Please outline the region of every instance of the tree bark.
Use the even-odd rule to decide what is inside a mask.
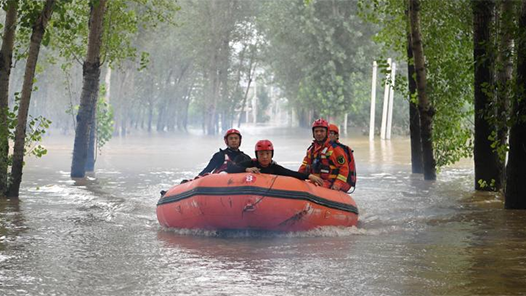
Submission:
[[[526,209],[526,184],[525,180],[526,172],[526,91],[524,87],[526,84],[526,0],[523,0],[519,23],[520,36],[517,40],[517,85],[522,86],[513,103],[513,123],[510,129],[509,151],[506,175],[505,208],[510,209]]]
[[[97,106],[96,105],[92,115],[92,119],[89,137],[89,142],[87,154],[86,164],[85,168],[86,172],[94,172],[95,163],[96,157],[96,129],[97,123],[96,118],[97,110]]]
[[[475,177],[475,190],[491,191],[499,189],[501,187],[499,175],[498,162],[498,156],[491,146],[493,141],[489,139],[496,130],[495,125],[491,124],[488,119],[488,114],[493,115],[492,109],[492,99],[489,86],[494,86],[493,72],[493,56],[491,46],[491,28],[494,17],[494,0],[473,0],[472,4],[473,8],[474,48],[474,65],[475,81],[474,85],[475,101],[475,128],[474,151]],[[488,186],[494,182],[496,186]]]
[[[433,152],[433,145],[432,136],[434,109],[427,96],[426,89],[426,77],[425,60],[420,30],[419,9],[420,4],[418,0],[410,0],[410,21],[412,45],[416,75],[417,89],[419,102],[418,107],[420,116],[421,134],[422,147],[424,171],[424,180],[436,180],[436,163]]]
[[[411,34],[408,29],[407,36],[407,43],[408,73],[409,102],[410,129],[411,149],[411,155],[412,173],[419,174],[423,173],[423,165],[422,146],[421,135],[420,118],[418,110],[418,106],[412,99],[415,94],[417,94],[417,87],[415,78],[416,72],[413,60],[413,53],[411,45]]]
[[[12,64],[12,56],[14,45],[14,41],[16,32],[16,28],[18,1],[7,1],[7,10],[5,18],[4,31],[2,38],[2,46],[0,50],[0,197],[4,197],[6,195],[8,186],[8,167],[9,145],[9,132],[7,115],[8,113],[9,83]]]
[[[515,5],[513,1],[501,1],[500,5],[499,46],[497,61],[497,72],[496,76],[497,82],[497,114],[496,118],[498,122],[497,131],[499,146],[504,148],[507,144],[508,134],[508,122],[510,107],[510,99],[511,87],[510,82],[512,81],[513,71],[513,38],[512,36],[515,25]],[[499,155],[499,161],[498,165],[499,173],[499,183],[504,186],[506,181],[505,172],[505,160],[502,155]]]
[[[81,178],[85,176],[86,165],[89,142],[89,137],[91,128],[96,128],[92,124],[93,113],[96,112],[96,105],[98,97],[100,75],[101,71],[100,66],[100,52],[102,44],[103,22],[107,0],[100,0],[91,8],[90,23],[90,30],[88,40],[88,47],[87,56],[83,66],[83,86],[80,101],[79,111],[77,117],[77,123],[71,171],[71,178]]]
[[[20,186],[22,179],[22,171],[24,162],[25,144],[26,129],[28,113],[33,87],[33,82],[41,44],[48,22],[52,14],[55,0],[46,0],[44,7],[34,24],[30,40],[28,56],[25,69],[24,78],[21,94],[20,103],[17,116],[17,124],[15,132],[15,138],[11,176],[11,182],[9,187],[7,196],[13,198],[18,198]]]

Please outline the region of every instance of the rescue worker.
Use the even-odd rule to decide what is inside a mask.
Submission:
[[[345,152],[347,157],[349,168],[349,173],[347,182],[350,186],[355,188],[356,184],[357,175],[356,174],[356,166],[353,154],[353,150],[348,146],[340,142],[339,141],[339,128],[333,124],[329,124],[329,138],[331,142],[335,143],[342,148]]]
[[[329,137],[330,141],[334,142],[339,143],[339,129],[336,125],[332,124],[329,124]]]
[[[309,148],[301,166],[300,165],[299,172],[306,173],[310,173],[320,177],[324,180],[323,187],[346,192],[351,188],[347,181],[349,171],[349,167],[347,161],[347,156],[345,152],[340,146],[335,143],[331,142],[328,136],[329,123],[325,120],[320,118],[314,121],[312,125],[313,142]]]
[[[252,159],[247,155],[238,149],[241,144],[242,136],[240,132],[236,129],[229,129],[224,136],[224,140],[227,148],[223,150],[221,149],[213,155],[212,159],[210,160],[208,164],[198,175],[203,176],[210,173],[218,173],[226,171],[228,163],[232,162],[236,163]]]
[[[274,153],[274,148],[272,142],[268,140],[259,140],[255,146],[255,151],[256,159],[246,161],[236,164],[232,163],[228,164],[227,173],[236,173],[247,172],[259,174],[259,173],[279,175],[293,177],[302,180],[309,180],[316,185],[323,185],[323,180],[319,177],[313,174],[296,172],[297,171],[290,170],[278,164],[272,160]]]

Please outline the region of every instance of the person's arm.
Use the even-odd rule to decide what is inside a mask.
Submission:
[[[216,152],[211,159],[208,164],[198,175],[201,176],[207,173],[210,173],[215,169],[221,165],[224,161],[224,154],[220,151],[221,152]]]
[[[307,179],[311,181],[316,185],[322,186],[323,184],[323,180],[319,177],[312,174],[298,172],[288,169],[277,164],[274,164],[274,170],[276,175],[280,175],[293,177],[302,180],[307,180]]]
[[[310,172],[310,166],[312,161],[310,157],[310,149],[309,151],[308,149],[307,154],[304,158],[302,164],[298,170],[298,172],[302,173],[306,173]]]
[[[246,168],[254,166],[252,164],[252,160],[248,160],[250,161],[244,161],[240,163],[236,164],[232,162],[229,162],[227,165],[227,173],[239,173],[246,172]]]
[[[297,179],[304,180],[308,179],[309,178],[309,174],[308,173],[298,172],[288,169],[280,165],[276,164],[274,164],[274,174],[279,175],[293,177]]]

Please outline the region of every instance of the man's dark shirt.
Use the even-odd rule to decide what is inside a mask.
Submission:
[[[206,173],[210,173],[221,166],[225,160],[225,152],[233,162],[237,163],[245,161],[250,160],[250,157],[239,150],[235,151],[229,148],[225,149],[226,150],[219,149],[219,152],[216,152],[211,159],[208,164],[199,174],[200,177]]]
[[[229,173],[237,173],[246,172],[246,168],[255,167],[260,168],[260,173],[287,176],[293,177],[302,180],[308,179],[309,174],[297,172],[298,171],[293,171],[279,165],[274,161],[266,167],[262,167],[257,160],[251,160],[235,164],[228,164],[227,171]]]

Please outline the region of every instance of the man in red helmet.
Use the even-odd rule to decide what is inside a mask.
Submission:
[[[330,141],[336,142],[339,142],[339,130],[338,126],[337,126],[333,124],[329,124],[329,136],[328,134]]]
[[[272,142],[268,140],[261,140],[256,143],[255,150],[256,159],[254,159],[236,164],[232,163],[228,164],[227,173],[239,173],[244,172],[272,174],[293,177],[302,180],[310,180],[317,185],[323,185],[323,180],[319,177],[312,174],[293,171],[279,165],[272,160],[274,154],[274,150]]]
[[[346,192],[351,188],[347,182],[349,170],[346,153],[341,147],[331,141],[328,137],[329,123],[325,120],[320,118],[314,121],[312,126],[312,130],[314,141],[308,149],[307,154],[304,158],[303,162],[299,169],[299,172],[306,173],[310,173],[320,177],[324,180],[323,187]]]
[[[210,160],[208,164],[198,175],[201,176],[211,173],[218,173],[226,171],[228,163],[232,162],[237,163],[252,159],[247,155],[239,150],[241,143],[242,138],[241,134],[238,130],[234,129],[229,129],[224,136],[224,140],[227,148],[223,150],[221,149],[213,155],[212,159]]]

